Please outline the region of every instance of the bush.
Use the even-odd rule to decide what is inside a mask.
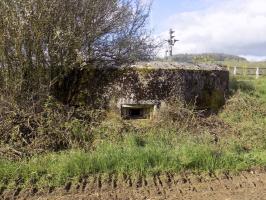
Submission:
[[[97,126],[101,119],[104,113],[97,110],[91,110],[85,107],[81,107],[77,108],[65,106],[58,102],[50,97],[42,103],[37,103],[37,105],[28,107],[20,106],[14,101],[4,101],[4,99],[0,100],[1,107],[0,108],[0,114],[1,118],[0,129],[1,134],[0,137],[1,144],[0,153],[3,156],[11,158],[21,158],[27,156],[31,156],[37,153],[41,153],[55,151],[59,151],[72,148],[78,148],[90,149],[93,142],[93,136],[92,132],[93,126]],[[11,149],[14,154],[6,154]]]
[[[255,87],[253,83],[247,80],[239,80],[234,77],[230,79],[229,85],[230,91],[232,94],[238,91],[238,90],[242,90],[241,91],[249,94],[253,94],[255,91]]]

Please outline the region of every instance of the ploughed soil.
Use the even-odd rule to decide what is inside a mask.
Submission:
[[[49,188],[44,188],[40,190],[33,186],[26,190],[18,188],[12,191],[2,188],[1,191],[0,199],[19,199],[42,200],[77,200],[81,199],[104,200],[161,200],[165,199],[174,200],[178,199],[187,200],[261,200],[266,199],[266,175],[265,171],[254,170],[247,172],[243,172],[237,175],[223,174],[218,177],[212,174],[198,175],[189,175],[185,174],[177,175],[167,174],[159,175],[155,175],[148,178],[144,177],[138,177],[134,178],[125,175],[120,177],[115,175],[101,176],[92,176],[81,179],[75,183],[69,182],[64,187],[59,189]]]

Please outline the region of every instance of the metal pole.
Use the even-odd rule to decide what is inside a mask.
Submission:
[[[169,46],[169,50],[170,52],[169,53],[171,58],[173,54],[173,47],[175,42],[173,40],[175,36],[173,36],[174,31],[171,29],[170,28],[169,35],[170,33]]]
[[[169,39],[165,41],[169,42],[168,43],[169,58],[170,57],[174,56],[173,55],[173,47],[177,41],[180,41],[175,39],[174,40],[175,36],[173,35],[175,31],[174,32],[171,28],[169,31]]]

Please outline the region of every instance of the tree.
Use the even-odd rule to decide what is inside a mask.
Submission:
[[[119,66],[137,61],[150,59],[153,55],[155,46],[146,27],[146,23],[149,16],[150,6],[142,5],[139,0],[26,0],[0,0],[0,64],[1,70],[5,70],[6,74],[6,78],[12,79],[12,77],[21,78],[21,84],[19,88],[24,92],[31,93],[40,90],[41,86],[51,92],[55,85],[60,85],[62,81],[67,80],[63,77],[71,75],[69,85],[69,91],[78,92],[80,76],[82,76],[82,70],[86,70],[93,66],[103,67],[108,66]],[[72,98],[68,97],[67,104]]]

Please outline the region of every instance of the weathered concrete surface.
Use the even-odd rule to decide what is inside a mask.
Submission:
[[[195,105],[199,109],[207,109],[216,110],[224,104],[228,91],[229,73],[225,68],[218,65],[197,65],[182,63],[156,62],[151,62],[147,63],[141,63],[127,67],[117,68],[94,68],[87,72],[86,78],[83,81],[83,93],[79,95],[78,100],[94,106],[99,106],[107,108],[114,107],[121,108],[121,105],[154,105],[159,108],[162,103],[166,103],[172,99],[178,99],[187,103]]]

